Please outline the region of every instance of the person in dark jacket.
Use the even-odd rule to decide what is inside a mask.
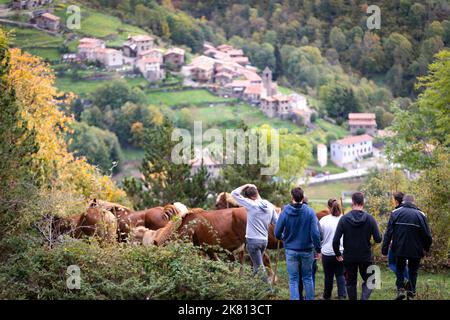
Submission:
[[[278,219],[275,229],[275,235],[277,239],[283,240],[285,250],[287,269],[289,276],[289,284],[291,300],[300,300],[299,292],[300,268],[306,294],[306,300],[314,300],[313,267],[314,258],[320,255],[321,246],[320,243],[320,235],[318,227],[318,220],[312,208],[302,202],[304,197],[302,188],[294,188],[291,192],[292,198],[292,202],[284,207]]]
[[[402,192],[394,192],[393,196],[395,203],[395,207],[393,211],[392,210],[391,215],[400,208],[402,207],[403,203],[404,193]],[[396,264],[396,258],[394,253],[392,252],[391,247],[389,247],[388,254],[388,265],[389,267],[393,272],[395,275],[397,271]],[[408,268],[407,265],[404,272],[405,282],[405,289],[409,289],[409,277]]]
[[[396,283],[398,294],[397,299],[413,298],[416,291],[416,285],[420,261],[425,252],[429,252],[432,242],[432,238],[426,217],[424,213],[418,209],[414,203],[414,197],[410,195],[405,195],[403,202],[403,206],[393,212],[390,218],[384,237],[382,248],[382,254],[387,256],[390,243],[392,251],[396,257],[397,279]],[[404,276],[404,271],[408,262],[410,289],[405,295]]]
[[[377,243],[381,243],[382,239],[375,219],[363,210],[364,202],[364,196],[361,192],[357,192],[352,195],[352,210],[339,220],[333,240],[333,250],[338,261],[343,261],[344,265],[348,298],[351,300],[357,300],[357,277],[358,269],[363,280],[362,289],[361,300],[368,300],[372,291],[367,285],[367,279],[370,277],[367,271],[368,267],[372,265],[373,257],[371,243],[372,238]],[[340,251],[341,237],[343,237],[343,253]]]

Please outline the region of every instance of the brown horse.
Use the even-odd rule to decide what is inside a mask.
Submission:
[[[172,205],[169,205],[165,207],[157,207],[129,213],[118,218],[118,225],[120,236],[119,238],[121,241],[125,241],[133,228],[144,227],[150,230],[157,230],[162,228],[166,226],[173,216],[177,214],[176,207]]]
[[[206,247],[206,252],[212,259],[217,260],[217,248],[219,247],[227,251],[227,256],[231,261],[235,261],[235,254],[238,253],[242,264],[244,256],[243,251],[245,243],[245,238],[247,218],[247,213],[245,208],[230,208],[219,210],[205,211],[201,209],[196,209],[192,210],[182,219],[179,227],[175,226],[171,226],[171,230],[178,233],[181,237],[189,239],[194,245]],[[271,267],[269,256],[265,254],[264,259],[264,263],[270,275],[273,274]],[[163,244],[170,236],[171,232],[165,232],[165,239],[162,239],[158,236],[154,243]],[[276,247],[277,240],[272,236],[272,246]],[[271,231],[273,234],[273,225]]]
[[[117,220],[114,214],[104,208],[95,199],[90,202],[85,212],[81,214],[72,216],[67,218],[54,217],[52,224],[53,230],[56,237],[67,234],[75,238],[81,238],[83,235],[88,236],[97,236],[103,241],[111,242],[112,241],[116,241],[117,237]]]

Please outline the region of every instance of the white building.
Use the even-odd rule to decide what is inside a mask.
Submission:
[[[327,146],[323,144],[319,144],[317,147],[317,160],[319,164],[321,167],[325,167],[327,165],[328,157],[328,153]]]
[[[150,82],[156,82],[164,79],[165,77],[165,73],[161,66],[160,62],[158,58],[146,58],[138,60],[137,66],[140,71],[146,80]]]
[[[152,49],[145,51],[142,52],[138,54],[138,59],[150,58],[154,58],[158,60],[160,64],[163,64],[163,58],[164,54],[163,50],[162,50],[158,48],[152,48]]]
[[[124,43],[123,47],[124,55],[127,57],[131,57],[136,58],[138,57],[140,53],[147,51],[153,48],[154,46],[154,38],[150,36],[146,35],[137,35],[135,36],[129,36],[127,41]]]
[[[78,50],[78,54],[81,60],[85,60],[91,62],[95,62],[97,59],[97,50],[106,48],[105,42],[101,40],[93,38],[83,38],[79,41]]]
[[[331,143],[331,159],[337,166],[342,167],[347,164],[357,161],[362,160],[364,156],[373,154],[373,138],[367,134],[357,136],[349,136],[343,139],[335,141]]]

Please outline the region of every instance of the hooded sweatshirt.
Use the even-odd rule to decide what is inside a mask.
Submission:
[[[373,238],[376,243],[380,243],[382,239],[376,221],[372,216],[365,212],[360,210],[352,210],[341,218],[338,224],[333,240],[333,249],[336,256],[341,256],[340,245],[341,236],[343,238],[343,242],[344,254],[343,252],[344,261],[349,262],[372,262],[371,238]]]
[[[269,201],[262,199],[253,200],[246,198],[241,195],[242,190],[241,186],[231,192],[232,197],[236,200],[237,203],[247,209],[247,214],[246,237],[248,239],[263,240],[268,241],[268,230],[270,224],[276,224],[278,217],[274,206]]]
[[[300,204],[289,204],[284,207],[281,213],[275,228],[275,235],[277,239],[283,239],[284,248],[297,251],[306,251],[314,249],[319,253],[321,249],[320,239],[320,235],[318,227],[318,220],[313,210],[308,205],[299,203]]]

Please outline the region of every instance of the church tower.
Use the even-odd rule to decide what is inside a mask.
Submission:
[[[263,80],[262,78],[264,88],[266,92],[267,96],[272,96],[274,93],[272,89],[272,72],[269,67],[266,67],[263,72]]]

